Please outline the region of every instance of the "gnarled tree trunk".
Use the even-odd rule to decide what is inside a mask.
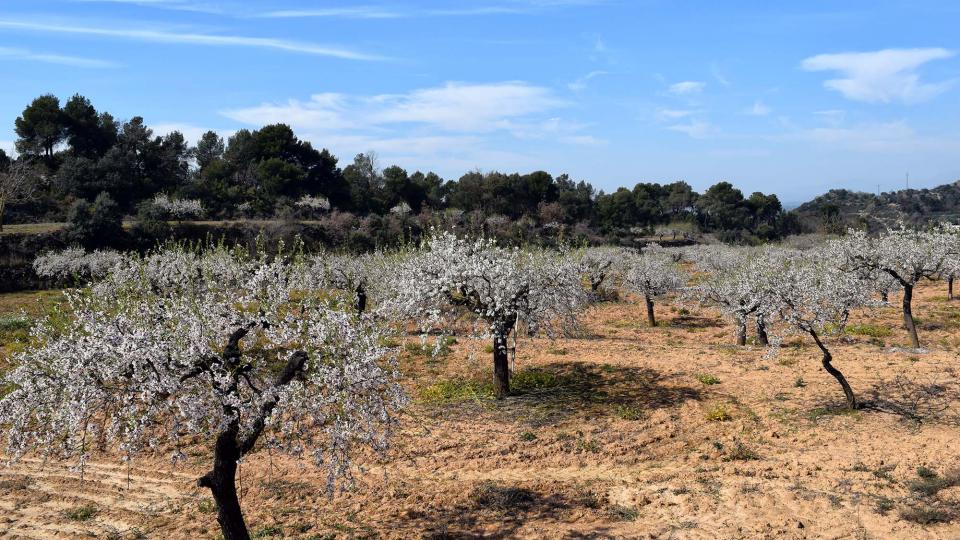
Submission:
[[[848,407],[852,410],[858,408],[858,401],[844,375],[832,365],[832,355],[820,339],[816,332],[810,330],[809,332],[822,352],[822,365],[824,369],[838,381],[842,388],[847,402]]]
[[[241,455],[237,439],[238,428],[235,422],[217,436],[214,452],[214,464],[212,469],[198,480],[198,486],[210,488],[217,507],[217,520],[220,525],[224,540],[249,540],[250,538],[242,513],[238,497],[235,480],[237,465]]]
[[[494,382],[494,391],[496,399],[502,399],[509,395],[509,358],[508,354],[506,329],[497,329],[493,337]]]
[[[756,315],[756,327],[758,343],[763,346],[769,346],[769,340],[768,335],[766,330],[765,319],[763,315]]]
[[[911,343],[913,348],[919,348],[920,344],[914,319],[913,320],[912,309],[913,285],[903,285],[903,296],[902,307],[904,324],[911,338]]]
[[[954,284],[955,276],[951,275],[947,277],[948,295],[948,300],[955,300],[954,293]],[[2,210],[0,210],[0,218],[2,218]],[[0,224],[0,231],[2,231],[2,224]]]
[[[648,320],[649,326],[654,327],[656,326],[656,321],[654,307],[654,303],[652,299],[649,295],[645,295],[644,300],[645,298],[647,316]]]
[[[747,328],[747,323],[746,318],[742,320],[737,320],[736,337],[736,346],[746,346]]]
[[[356,297],[355,308],[358,314],[363,314],[365,311],[367,303],[367,296],[363,285],[358,285],[355,291]]]

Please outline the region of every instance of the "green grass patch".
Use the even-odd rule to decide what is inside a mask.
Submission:
[[[521,394],[552,389],[562,386],[564,380],[551,372],[536,368],[529,368],[514,373],[510,381],[511,393],[517,394]]]
[[[71,521],[88,521],[95,517],[98,514],[99,510],[97,506],[92,504],[87,504],[82,506],[81,506],[64,511],[64,516]]]
[[[894,333],[890,328],[883,326],[868,324],[854,324],[846,326],[845,333],[852,335],[859,335],[876,338],[890,337]]]
[[[629,421],[636,421],[644,419],[646,415],[643,409],[639,406],[631,404],[619,404],[614,409],[614,414],[621,419]]]
[[[455,338],[447,336],[443,338],[438,342],[428,340],[425,342],[409,342],[405,344],[404,348],[407,353],[415,357],[443,357],[449,355],[451,351],[451,346],[458,342]]]
[[[704,373],[696,374],[696,379],[701,383],[705,385],[713,385],[720,384],[720,379],[713,375]]]
[[[709,421],[719,422],[728,421],[732,419],[732,415],[728,412],[724,406],[720,405],[716,405],[708,410],[705,418]]]
[[[490,399],[494,395],[492,382],[486,381],[480,381],[475,379],[453,378],[439,381],[423,389],[419,393],[420,401],[429,404],[445,404],[469,400]]]
[[[627,521],[631,522],[637,520],[639,516],[639,511],[634,507],[619,505],[611,505],[608,509],[610,516],[615,519],[621,521]]]

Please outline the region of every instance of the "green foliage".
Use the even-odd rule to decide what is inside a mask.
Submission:
[[[493,385],[488,381],[484,382],[461,378],[455,378],[439,381],[421,390],[419,394],[420,399],[423,403],[438,405],[452,403],[472,399],[489,399],[493,397]]]
[[[891,336],[893,332],[890,328],[882,326],[867,324],[855,324],[849,325],[844,329],[847,334],[868,336],[878,338]]]
[[[704,373],[696,374],[696,379],[701,383],[705,385],[715,385],[721,383],[720,379],[713,375]]]
[[[91,204],[82,199],[75,202],[71,207],[67,217],[68,223],[66,231],[68,238],[72,241],[90,248],[96,248],[111,245],[116,245],[118,239],[122,234],[122,215],[115,201],[105,192],[101,192]]]
[[[719,422],[728,421],[732,419],[732,417],[725,407],[722,405],[716,405],[707,410],[706,418],[708,421]]]
[[[642,420],[646,415],[643,409],[639,405],[620,404],[615,407],[614,412],[616,416],[624,420],[631,421],[635,421]]]
[[[511,392],[515,394],[524,394],[539,391],[552,389],[562,385],[564,381],[556,375],[550,372],[536,368],[529,368],[517,372],[512,375],[510,382],[511,388]]]
[[[91,503],[64,511],[64,516],[68,519],[74,521],[79,521],[81,522],[90,520],[96,516],[99,512],[99,508]]]

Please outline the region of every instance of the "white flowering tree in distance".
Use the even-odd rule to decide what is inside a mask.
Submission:
[[[286,257],[246,257],[218,247],[201,255],[181,248],[167,248],[144,257],[128,256],[88,289],[68,292],[69,309],[41,321],[33,331],[34,345],[14,358],[15,367],[3,377],[3,386],[10,389],[0,401],[0,414],[9,458],[16,460],[28,452],[86,461],[92,440],[112,441],[128,458],[150,447],[174,448],[173,457],[179,460],[181,440],[203,438],[212,442],[212,467],[197,482],[213,494],[224,539],[249,539],[237,495],[235,476],[238,463],[264,443],[297,456],[308,455],[326,472],[327,489],[350,479],[352,447],[360,443],[385,452],[394,422],[394,413],[406,401],[397,379],[392,350],[385,347],[385,331],[367,319],[332,307],[324,294],[306,289],[308,266]]]
[[[529,328],[551,333],[568,329],[576,323],[576,315],[586,306],[587,294],[580,280],[578,260],[564,252],[552,252],[500,247],[491,239],[462,239],[448,232],[434,234],[422,242],[421,246],[407,258],[396,274],[392,306],[396,312],[419,322],[424,333],[434,329],[444,330],[445,324],[451,324],[466,311],[482,322],[478,336],[493,338],[494,389],[498,400],[509,395],[508,338],[521,321]]]
[[[643,297],[646,307],[648,322],[651,327],[656,326],[656,320],[654,308],[654,300],[687,285],[687,277],[680,269],[670,254],[664,252],[660,246],[654,244],[645,248],[639,256],[635,255],[628,258],[625,264],[627,268],[623,282],[626,289]]]
[[[904,325],[909,334],[913,348],[920,348],[920,343],[913,315],[913,296],[915,287],[921,280],[938,278],[947,267],[951,258],[955,256],[954,227],[944,225],[932,230],[918,230],[908,228],[901,223],[897,228],[889,229],[874,238],[861,231],[850,230],[845,237],[829,244],[844,258],[840,265],[843,271],[860,274],[885,273],[899,283],[902,290],[902,310]]]
[[[843,333],[851,309],[879,304],[871,298],[872,288],[871,283],[855,273],[838,271],[837,251],[826,249],[819,249],[806,252],[784,251],[773,255],[770,259],[770,267],[777,270],[771,274],[769,304],[781,330],[801,333],[811,337],[822,353],[821,363],[823,368],[838,381],[843,391],[848,407],[853,410],[858,407],[856,396],[842,372],[833,365],[833,356],[825,341],[826,336],[832,333]],[[776,353],[783,335],[774,338],[771,352]]]

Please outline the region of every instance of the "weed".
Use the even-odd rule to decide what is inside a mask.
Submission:
[[[563,381],[561,378],[550,372],[535,368],[530,368],[514,373],[510,381],[512,393],[521,394],[551,389],[562,385]]]
[[[520,440],[528,442],[536,440],[537,438],[536,434],[532,432],[528,431],[523,431],[519,436]]]
[[[546,351],[550,354],[557,355],[567,355],[569,351],[565,348],[551,348]]]
[[[470,399],[484,399],[493,397],[492,383],[460,378],[441,380],[421,390],[419,397],[422,402],[430,404],[444,404],[462,401]]]
[[[216,511],[215,502],[211,499],[202,499],[197,503],[197,508],[199,512],[204,514],[208,514],[212,513]]]
[[[596,453],[600,451],[601,445],[597,441],[591,440],[589,441],[585,439],[581,438],[577,441],[576,447],[577,453]]]
[[[717,422],[728,421],[732,419],[732,417],[723,405],[717,405],[708,410],[705,418],[709,421],[713,421]]]
[[[845,333],[851,335],[861,335],[875,338],[890,337],[893,333],[891,329],[883,326],[873,325],[864,323],[862,324],[854,324],[846,326]]]
[[[608,507],[609,514],[614,518],[621,521],[635,521],[639,516],[639,512],[635,507],[631,507],[620,505],[612,505]]]
[[[702,373],[696,375],[696,379],[701,383],[705,385],[715,385],[721,383],[720,379],[710,374]]]
[[[252,539],[270,538],[277,537],[284,537],[282,526],[276,525],[268,525],[255,530],[251,535]]]
[[[802,377],[798,377],[794,382],[794,387],[797,388],[802,388],[806,386],[806,384]]]
[[[98,507],[91,503],[68,510],[64,512],[65,517],[73,521],[87,521],[96,516],[99,511]]]
[[[902,508],[899,515],[904,520],[923,525],[948,522],[952,520],[953,516],[950,512],[932,505],[925,503],[920,503]]]
[[[895,508],[895,502],[891,499],[887,497],[883,496],[875,496],[875,503],[874,507],[877,513],[881,515],[886,515]]]
[[[534,493],[524,488],[504,486],[491,482],[484,482],[471,493],[470,497],[477,507],[493,510],[499,512],[509,512],[530,507],[535,499]]]
[[[919,479],[908,482],[907,485],[910,490],[920,495],[929,497],[935,495],[940,491],[960,484],[960,477],[953,475],[942,477],[935,472],[925,467],[918,467],[917,472]]]
[[[614,412],[616,416],[624,420],[633,421],[641,420],[646,417],[643,409],[636,405],[620,404],[615,407]]]
[[[746,445],[741,441],[735,440],[731,449],[726,454],[723,459],[725,461],[747,461],[760,459],[759,454],[754,450]]]

